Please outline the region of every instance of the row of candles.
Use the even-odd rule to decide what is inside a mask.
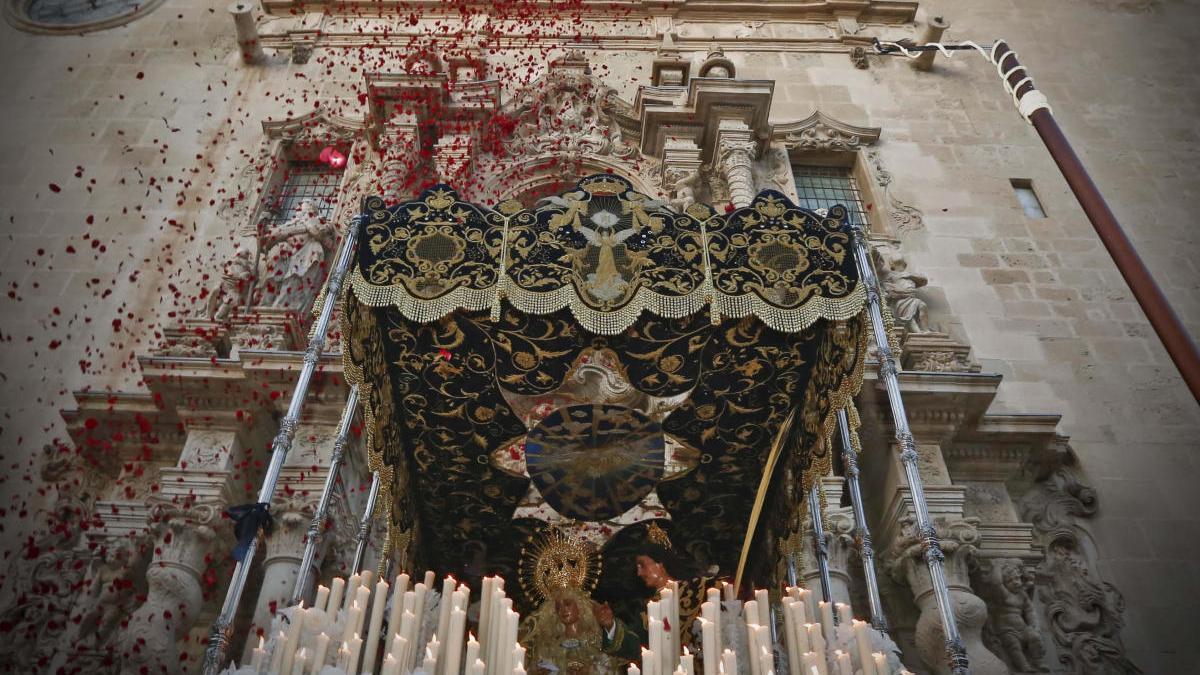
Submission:
[[[892,671],[883,652],[873,651],[869,623],[852,619],[852,628],[859,664],[855,669],[851,653],[830,647],[835,643],[834,603],[818,601],[810,590],[788,586],[780,606],[783,617],[784,638],[782,644],[786,650],[789,675],[912,675],[906,670]],[[770,628],[775,625],[767,590],[756,590],[754,599],[742,603],[741,618],[747,635],[746,654],[739,654],[722,643],[721,604],[734,602],[733,586],[723,583],[720,588],[709,588],[698,619],[700,625],[703,675],[738,675],[738,661],[748,663],[748,675],[777,675],[774,654],[775,641]],[[673,581],[659,593],[660,600],[647,603],[648,644],[641,652],[641,668],[631,664],[628,675],[696,675],[694,657],[685,646],[680,653],[678,601],[678,588]],[[837,602],[836,609],[842,620],[851,618],[851,607]]]
[[[289,621],[268,645],[261,636],[258,647],[253,650],[249,672],[274,675],[320,675],[372,673],[383,675],[407,675],[419,670],[428,675],[524,675],[525,650],[516,642],[520,615],[512,609],[512,600],[505,595],[503,578],[489,576],[483,580],[479,621],[480,639],[466,632],[466,617],[471,589],[448,576],[443,582],[440,595],[433,589],[435,577],[431,570],[409,590],[410,576],[403,572],[390,584],[366,571],[346,579],[335,578],[329,587],[319,586],[313,607],[297,606],[285,611]],[[433,634],[423,643],[422,625],[433,600],[438,601],[438,615]],[[328,653],[331,645],[340,645],[335,654]]]
[[[434,590],[434,574],[430,572],[410,589],[410,575],[400,573],[391,584],[368,571],[318,587],[313,608],[302,605],[284,611],[290,620],[268,645],[261,637],[249,668],[236,673],[283,675],[334,675],[368,673],[386,675],[525,675],[525,650],[517,641],[519,618],[505,592],[502,577],[483,578],[479,615],[479,640],[465,630],[471,589],[450,577],[443,580],[440,595]],[[788,586],[779,606],[789,675],[905,675],[908,670],[891,671],[884,653],[873,650],[868,623],[852,620],[853,653],[832,648],[836,643],[834,611],[844,620],[852,616],[848,604],[818,601],[810,590]],[[720,588],[709,588],[699,616],[703,675],[739,675],[739,663],[746,664],[740,675],[785,675],[776,671],[770,599],[766,590],[756,590],[754,599],[741,603],[739,625],[729,628],[746,631],[745,652],[723,642],[722,606],[735,609],[725,620],[738,614],[732,585],[722,583]],[[641,650],[641,668],[631,664],[627,675],[696,675],[694,654],[680,644],[679,586],[672,580],[647,607],[648,645]],[[427,639],[422,630],[425,614],[433,601],[438,602],[437,622]]]

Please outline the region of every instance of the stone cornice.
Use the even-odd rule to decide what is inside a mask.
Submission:
[[[763,0],[637,0],[583,0],[579,6],[578,14],[589,18],[670,16],[678,18],[701,18],[719,20],[737,20],[751,14],[760,19],[787,19],[814,22],[834,21],[841,17],[852,17],[861,22],[896,24],[911,22],[916,14],[919,2],[908,0],[796,0],[783,2]],[[460,4],[448,4],[439,0],[313,0],[301,2],[293,0],[262,0],[263,10],[274,16],[293,16],[301,12],[326,12],[333,16],[367,17],[394,16],[401,8],[405,13],[416,11],[425,17],[457,17],[464,14]],[[478,5],[478,11],[486,12],[493,7],[493,3],[480,1],[472,4]],[[557,7],[551,2],[540,2],[549,12]]]

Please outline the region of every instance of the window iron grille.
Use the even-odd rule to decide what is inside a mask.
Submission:
[[[269,217],[273,224],[285,222],[299,214],[301,205],[306,201],[312,202],[321,218],[331,220],[337,203],[337,194],[342,172],[321,163],[313,162],[289,162],[286,168],[284,179],[268,203]]]
[[[838,204],[846,206],[851,223],[865,226],[869,223],[858,184],[848,168],[819,166],[793,165],[793,172],[800,206],[807,209],[827,209]]]

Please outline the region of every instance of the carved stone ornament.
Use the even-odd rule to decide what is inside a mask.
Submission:
[[[319,107],[308,114],[283,120],[269,120],[262,123],[263,130],[269,138],[282,140],[286,143],[312,146],[340,143],[350,144],[365,130],[366,125],[364,121],[341,116]]]
[[[245,306],[251,286],[255,278],[255,264],[251,251],[247,248],[239,248],[226,263],[222,272],[221,279],[216,288],[210,292],[206,309],[207,318],[218,323],[226,322],[232,313]]]
[[[982,630],[987,620],[987,607],[984,601],[972,592],[969,575],[980,541],[977,518],[939,519],[934,523],[944,558],[946,576],[956,623],[969,659],[971,672],[977,675],[1009,675],[1007,667],[983,644]],[[889,549],[884,561],[894,581],[909,587],[920,614],[916,627],[915,640],[918,653],[931,672],[940,675],[949,675],[951,671],[947,658],[945,636],[925,559],[929,541],[909,515],[901,521],[901,531]]]
[[[1048,672],[1043,663],[1045,651],[1036,617],[1037,611],[1033,598],[1034,592],[1034,576],[1031,570],[1027,570],[1020,559],[998,559],[991,562],[984,572],[978,575],[976,586],[988,603],[988,632],[994,644],[993,651],[1001,656],[1014,673]]]
[[[933,332],[928,315],[928,304],[918,296],[918,290],[928,284],[927,276],[908,271],[907,262],[897,246],[888,242],[874,242],[871,247],[875,255],[880,283],[890,307],[897,327],[909,335],[929,333]]]
[[[570,156],[610,156],[620,159],[630,159],[636,155],[636,146],[625,139],[615,116],[611,111],[616,95],[615,90],[601,84],[586,72],[573,68],[561,67],[550,71],[544,81],[536,82],[520,94],[508,114],[520,119],[519,125],[504,145],[510,158],[532,157],[549,154],[564,154]]]
[[[774,125],[773,140],[781,142],[789,150],[853,152],[877,142],[881,132],[880,128],[860,127],[842,122],[817,111],[802,121]]]
[[[908,204],[894,195],[891,186],[893,179],[892,174],[884,168],[879,152],[873,149],[867,151],[867,160],[874,174],[876,182],[883,191],[888,215],[895,230],[899,232],[918,230],[924,227],[922,211]]]
[[[1070,672],[1086,675],[1137,674],[1143,672],[1127,658],[1120,634],[1124,621],[1124,603],[1122,594],[1115,586],[1101,579],[1097,571],[1095,543],[1085,521],[1097,512],[1097,496],[1095,490],[1081,482],[1071,470],[1061,467],[1039,482],[1019,503],[1023,519],[1033,524],[1036,538],[1045,546],[1046,556],[1035,572],[1038,603],[1043,611],[1042,621],[1052,639],[1058,662]]]

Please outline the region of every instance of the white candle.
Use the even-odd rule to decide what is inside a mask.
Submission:
[[[643,647],[641,650],[641,659],[644,675],[656,675],[659,662],[659,657],[650,649]]]
[[[526,649],[522,646],[518,644],[518,645],[514,647],[512,656],[514,665],[514,674],[518,666],[523,673],[526,653]]]
[[[280,668],[280,673],[291,673],[296,651],[300,646],[302,630],[306,612],[302,604],[293,609],[291,613],[291,621],[288,628],[286,636],[286,643],[289,647],[284,652]]]
[[[499,646],[501,659],[501,673],[509,673],[513,668],[513,651],[517,644],[517,640],[519,627],[519,614],[511,609],[506,609],[506,630],[504,640]],[[510,605],[511,601],[506,598],[506,604]]]
[[[360,586],[362,587],[371,588],[374,581],[374,572],[370,570],[365,570],[360,573]]]
[[[840,650],[835,650],[835,661],[837,665],[839,675],[854,675],[850,655],[847,653]]]
[[[266,655],[266,651],[264,647],[265,642],[263,636],[259,635],[259,646],[253,650],[251,666],[252,670],[256,673],[260,673],[263,672]]]
[[[361,583],[361,574],[355,573],[348,579],[342,609],[347,610],[352,603],[357,599],[356,593]]]
[[[723,595],[725,601],[731,601],[735,600],[735,593],[736,591],[733,585],[723,581],[721,583],[721,588]]]
[[[670,600],[666,607],[666,612],[664,616],[667,620],[669,630],[671,663],[673,668],[678,665],[681,651],[681,622],[679,612],[679,601],[680,595],[677,580],[668,580],[667,585],[662,591],[670,590]]]
[[[835,603],[835,607],[837,615],[837,619],[840,624],[846,624],[853,619],[851,606],[844,603]]]
[[[756,626],[755,630],[757,638],[756,642],[758,646],[760,654],[760,671],[765,675],[773,672],[774,668],[774,663],[772,649],[772,642],[770,634],[770,629],[766,626]]]
[[[399,663],[393,655],[387,654],[384,659],[382,667],[381,675],[401,675],[399,668]]]
[[[329,588],[323,585],[318,585],[318,586],[313,607],[324,611],[327,609],[327,605],[330,592]]]
[[[627,675],[641,675],[641,671],[635,663],[630,663],[627,670]]]
[[[801,599],[805,602],[806,616],[806,622],[818,622],[820,614],[815,594],[811,590],[805,589],[801,589]]]
[[[350,670],[349,660],[350,658],[349,643],[343,642],[337,653],[335,663],[336,668],[349,674]]]
[[[873,665],[876,672],[880,675],[886,675],[888,671],[886,657],[882,652],[874,652],[872,655]]]
[[[788,659],[790,675],[801,675],[801,653],[796,632],[795,613],[792,606],[796,604],[796,599],[786,594],[782,599],[782,612],[784,621],[783,632]]]
[[[357,618],[357,622],[355,626],[355,632],[361,636],[365,634],[364,625],[368,617],[368,610],[372,593],[370,586],[360,585],[356,592],[357,597],[355,601],[361,610]]]
[[[306,649],[302,648],[295,655],[293,666],[291,670],[291,675],[304,675],[304,670],[306,669],[308,656]]]
[[[683,649],[683,654],[680,660],[680,665],[685,675],[695,675],[694,664],[694,655],[691,654],[686,646]]]
[[[759,589],[755,591],[755,599],[757,603],[758,615],[757,623],[762,626],[771,626],[770,612],[769,595],[767,589]]]
[[[738,671],[736,656],[735,652],[729,649],[727,649],[722,652],[722,671],[723,675],[737,675]]]
[[[485,671],[485,665],[483,661],[477,658],[472,665],[470,671],[467,675],[484,675]]]
[[[435,645],[426,648],[425,657],[422,663],[422,668],[427,673],[431,675],[436,672],[437,660],[434,654],[434,650],[438,647]]]
[[[874,663],[871,657],[871,643],[868,631],[869,627],[866,622],[857,620],[852,620],[852,629],[855,636],[856,644],[862,671],[862,675],[876,675],[874,668]],[[885,673],[880,673],[877,675],[888,675]]]
[[[391,654],[394,649],[395,641],[400,635],[400,626],[402,618],[404,589],[400,587],[402,583],[407,584],[407,575],[400,575],[392,588],[391,597],[391,607],[388,614],[387,628],[388,636],[384,649],[386,653]]]
[[[703,662],[703,675],[717,675],[719,665],[717,655],[720,653],[716,646],[716,623],[707,619],[702,617],[698,619],[700,623],[702,640],[701,643]],[[706,602],[707,606],[712,602]]]
[[[463,610],[455,608],[451,612],[447,627],[446,637],[442,651],[443,657],[440,662],[444,663],[443,668],[445,675],[458,675],[462,655],[463,635],[466,617]],[[450,604],[453,600],[453,593],[443,596],[443,602]]]
[[[343,632],[341,638],[343,643],[349,643],[356,634],[356,628],[358,621],[358,617],[361,613],[361,608],[357,603],[353,603],[345,614],[343,621]]]
[[[382,629],[386,600],[390,586],[386,581],[381,579],[376,583],[372,598],[371,612],[364,661],[365,665],[364,670],[373,672],[380,643],[383,636]]]
[[[772,675],[774,672],[773,656],[771,651],[766,647],[762,645],[760,639],[759,654],[759,665],[760,671],[767,675]]]
[[[821,627],[817,624],[807,624],[812,651],[819,655],[818,664],[820,675],[828,675],[826,663],[826,644],[821,631]]]
[[[820,675],[820,667],[818,664],[824,660],[824,656],[820,656],[815,652],[810,651],[803,654],[802,659],[803,667],[806,675],[815,671],[819,675]]]
[[[647,605],[647,612],[648,620],[647,625],[649,650],[658,660],[654,667],[655,674],[661,669],[663,654],[665,647],[662,643],[663,632],[660,628],[662,624],[661,604],[656,601],[650,601]],[[645,660],[642,666],[649,672],[650,668]]]
[[[418,629],[415,617],[411,612],[405,609],[402,620],[402,624],[403,637],[407,645],[406,659],[402,661],[402,670],[411,671],[415,666],[419,647],[416,634]]]
[[[445,653],[452,643],[448,630],[453,606],[456,583],[452,576],[447,575],[443,581],[439,603],[439,612],[436,633],[443,636],[442,653],[438,655],[440,660],[445,663]],[[457,675],[455,672],[448,675]]]
[[[330,593],[326,609],[331,620],[336,622],[338,613],[342,606],[343,595],[345,588],[345,580],[339,577],[333,579]]]
[[[362,644],[362,640],[358,635],[354,635],[349,642],[349,655],[347,673],[356,674],[361,672],[358,665],[360,658]]]
[[[413,613],[417,623],[417,628],[410,640],[415,644],[420,638],[421,631],[420,627],[423,622],[425,603],[428,590],[428,586],[423,583],[416,583],[414,589],[415,603]],[[429,671],[431,675],[433,671]]]
[[[325,664],[326,657],[330,638],[327,633],[323,632],[318,635],[312,661],[314,673],[319,673],[321,669]]]
[[[820,620],[824,639],[827,641],[833,641],[835,636],[834,633],[834,628],[832,608],[832,604],[828,602],[823,601],[819,602],[820,614]]]
[[[747,649],[746,660],[749,665],[749,670],[751,675],[767,675],[761,671],[761,662],[759,658],[758,631],[756,630],[757,626],[752,623],[746,623],[747,639]],[[745,609],[745,613],[748,621],[751,616],[756,616],[757,612],[750,609]],[[746,607],[755,601],[749,601],[745,603]]]
[[[468,664],[466,668],[470,669],[478,658],[480,651],[480,643],[476,640],[475,636],[472,634],[468,636],[466,650],[465,663]]]

